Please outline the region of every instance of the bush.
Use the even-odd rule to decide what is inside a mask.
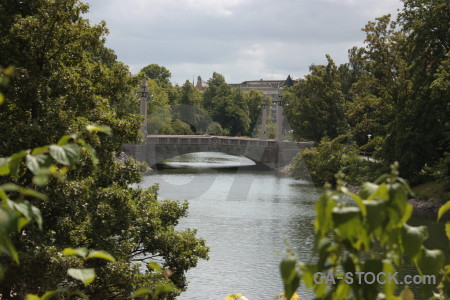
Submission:
[[[323,183],[327,182],[332,183],[336,183],[335,174],[340,170],[347,170],[352,164],[356,164],[359,159],[359,151],[357,146],[348,135],[342,135],[330,141],[325,139],[316,147],[311,148],[299,153],[294,159],[291,169],[292,176],[297,179],[308,179],[309,175],[314,182],[319,183]]]
[[[191,129],[189,124],[186,123],[180,120],[176,120],[171,123],[168,123],[164,125],[161,129],[160,133],[162,134],[173,135],[193,135],[194,133]]]
[[[221,123],[215,122],[213,122],[207,127],[206,134],[210,135],[214,135],[219,136],[224,135],[224,130],[220,124]]]

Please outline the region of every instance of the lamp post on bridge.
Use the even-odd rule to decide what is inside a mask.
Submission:
[[[262,106],[262,121],[261,128],[260,139],[265,140],[267,139],[266,126],[267,120],[267,96],[265,92],[264,94],[264,102]]]
[[[284,102],[283,101],[283,89],[279,89],[278,94],[277,108],[276,127],[276,138],[275,138],[277,142],[281,142],[283,140],[282,137],[282,133],[283,121],[282,119]]]
[[[146,143],[146,138],[148,134],[147,127],[147,119],[148,99],[148,90],[146,82],[146,78],[144,77],[141,82],[141,86],[140,105],[140,113],[144,118],[141,125],[141,131],[144,137],[144,143]]]

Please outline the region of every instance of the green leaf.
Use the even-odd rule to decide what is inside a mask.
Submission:
[[[25,300],[40,300],[42,299],[38,296],[34,294],[27,294]]]
[[[355,219],[359,219],[361,216],[361,212],[359,208],[355,207],[345,207],[339,208],[335,207],[332,211],[332,215],[334,224],[335,226],[339,226],[346,223],[350,222]]]
[[[139,289],[133,293],[132,298],[143,297],[141,296],[150,295],[152,294],[152,291],[150,289],[146,288],[141,288]]]
[[[96,152],[94,148],[91,146],[87,144],[86,143],[85,148],[86,150],[90,156],[92,161],[94,165],[94,166],[98,164],[98,160],[96,156]]]
[[[344,281],[340,281],[335,293],[335,299],[348,299],[348,297],[350,293],[350,285],[349,285]]]
[[[48,146],[39,147],[32,150],[31,155],[37,155],[47,153],[50,146],[46,145]]]
[[[71,166],[75,164],[78,160],[80,155],[79,146],[76,144],[68,144],[61,146],[55,145],[51,145],[50,148],[50,155],[59,163],[67,166]]]
[[[37,185],[38,186],[43,186],[47,184],[49,179],[47,175],[40,174],[33,177],[33,183]]]
[[[383,270],[384,276],[382,276],[381,281],[385,281],[384,288],[384,292],[386,296],[386,299],[392,299],[393,296],[396,288],[396,284],[395,280],[387,280],[389,279],[389,275],[387,274],[395,274],[396,270],[393,264],[390,260],[386,259],[384,260],[383,261]]]
[[[167,293],[175,291],[175,288],[171,285],[164,283],[160,283],[159,285],[158,283],[155,289],[155,294],[158,295],[163,293]]]
[[[412,213],[412,207],[408,208],[407,193],[402,184],[398,183],[390,184],[388,191],[389,195],[388,208],[390,221],[396,226],[400,227],[408,220]]]
[[[447,201],[444,205],[439,208],[438,215],[438,221],[445,213],[445,212],[449,210],[450,208],[450,201]]]
[[[27,155],[26,158],[26,164],[28,168],[33,174],[37,174],[41,168],[46,168],[50,166],[51,164],[51,160],[49,156],[44,154],[41,154],[37,155]]]
[[[17,223],[17,227],[18,231],[21,231],[25,225],[29,224],[29,220],[27,218],[21,217],[19,219],[18,217]]]
[[[15,192],[19,191],[20,187],[21,186],[11,183],[5,183],[7,184],[0,185],[0,188],[6,192]]]
[[[334,226],[342,242],[346,240],[350,242],[355,249],[359,249],[363,243],[368,248],[369,241],[366,233],[362,224],[362,215],[360,209],[356,207],[346,207],[340,208],[334,207],[332,213],[332,218]]]
[[[445,227],[445,231],[448,239],[450,240],[450,222],[446,222]]]
[[[348,191],[347,195],[354,199],[359,209],[360,209],[363,216],[366,216],[367,212],[365,205],[363,204],[363,200],[357,195],[353,193],[349,192]]]
[[[78,137],[74,134],[70,135],[66,135],[60,138],[58,142],[57,143],[58,146],[62,146],[67,144],[70,140],[74,140]]]
[[[86,128],[89,132],[101,132],[105,133],[109,135],[112,135],[112,131],[110,127],[105,125],[87,125]]]
[[[5,97],[4,97],[3,93],[0,93],[0,104],[1,106],[4,102]]]
[[[402,219],[400,221],[401,224],[407,224],[405,223],[409,220],[413,213],[413,207],[408,202],[405,207],[404,213]]]
[[[87,253],[87,248],[83,247],[79,247],[81,248],[65,248],[62,252],[63,255],[66,256],[73,256],[75,255],[83,257],[83,258],[86,257]]]
[[[159,264],[155,262],[150,262],[148,265],[149,268],[154,270],[158,273],[162,273],[163,271],[163,270]]]
[[[33,189],[22,187],[18,185],[11,183],[7,183],[2,185],[1,184],[0,189],[1,189],[7,192],[19,192],[21,195],[34,197],[42,200],[46,200],[47,196]]]
[[[91,251],[87,257],[87,259],[90,259],[95,258],[107,260],[113,262],[115,262],[116,261],[114,257],[105,251],[99,250],[93,250],[95,251]]]
[[[25,196],[29,196],[43,200],[47,200],[48,198],[46,195],[39,192],[33,189],[21,187],[20,186],[19,193]]]
[[[330,217],[331,217],[331,213],[336,204],[332,199],[332,195],[330,191],[325,191],[327,192],[322,193],[319,199],[315,204],[315,208],[316,216],[314,223],[315,231],[319,233],[319,239],[324,237],[328,231],[331,224]]]
[[[380,187],[376,184],[370,182],[366,182],[361,185],[359,193],[361,198],[365,199],[369,199],[378,189]]]
[[[282,260],[280,264],[280,269],[281,275],[283,282],[284,288],[284,292],[286,299],[291,299],[292,295],[296,292],[300,284],[300,278],[301,278],[296,266],[296,257],[289,255]]]
[[[3,190],[1,186],[0,187],[0,200],[4,202],[5,204],[8,199],[8,197],[4,190]]]
[[[9,161],[11,160],[8,158],[0,158],[0,176],[4,176],[9,174],[10,172]]]
[[[384,201],[383,201],[364,200],[363,202],[366,208],[367,212],[366,221],[367,219],[368,228],[369,232],[372,232],[385,222],[387,218],[386,205]]]
[[[444,253],[440,250],[429,250],[423,247],[422,247],[414,260],[417,267],[421,275],[437,275],[444,264],[445,258]]]
[[[30,221],[33,220],[37,223],[40,229],[42,229],[42,222],[43,224],[42,218],[41,211],[36,207],[27,201],[18,202],[16,201],[9,201],[8,203],[12,209],[14,209],[21,213],[26,219]]]
[[[94,281],[96,276],[95,271],[93,268],[85,269],[81,269],[69,268],[67,272],[69,276],[82,282],[86,286],[93,282]]]
[[[401,231],[402,239],[402,245],[404,254],[411,258],[413,258],[420,250],[423,243],[428,237],[428,230],[426,226],[413,227],[406,224],[404,224]]]
[[[9,167],[11,176],[17,176],[19,170],[19,166],[22,159],[22,158],[28,154],[28,152],[24,150],[25,151],[23,151],[16,153],[11,156],[10,155]]]

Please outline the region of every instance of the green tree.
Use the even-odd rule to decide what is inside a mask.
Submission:
[[[409,178],[420,180],[417,176],[423,173],[424,167],[433,165],[442,158],[450,146],[448,137],[449,133],[448,119],[450,118],[450,111],[448,105],[448,82],[446,88],[442,89],[442,85],[448,73],[448,53],[450,49],[450,40],[448,32],[448,25],[450,18],[448,13],[449,5],[447,1],[429,1],[425,0],[415,1],[404,0],[404,10],[399,15],[399,22],[403,27],[406,37],[404,44],[407,54],[405,59],[410,83],[410,88],[405,96],[395,103],[396,114],[390,127],[383,153],[384,158],[389,161],[399,160],[401,167],[401,172]],[[436,94],[436,86],[441,86],[440,92]]]
[[[356,163],[360,159],[358,149],[354,142],[352,142],[351,137],[346,135],[342,135],[330,141],[325,139],[320,142],[317,147],[306,149],[297,155],[294,159],[292,166],[290,170],[295,179],[308,179],[310,178],[315,182],[322,184],[326,182],[334,184],[336,181],[335,174],[341,170],[346,170]]]
[[[218,73],[214,72],[211,78],[207,81],[208,85],[204,92],[203,105],[208,112],[213,112],[215,102],[219,102],[214,98],[228,97],[231,93],[231,88],[226,82],[224,76]]]
[[[244,100],[247,104],[248,110],[248,115],[250,120],[249,129],[249,130],[253,132],[256,131],[257,125],[259,125],[258,122],[261,118],[262,108],[262,106],[264,102],[264,97],[263,95],[260,91],[256,90],[251,90],[245,93],[244,94]],[[249,134],[251,133],[250,131]]]
[[[15,65],[16,75],[4,91],[6,99],[0,109],[0,157],[6,157],[23,149],[31,149],[38,145],[56,143],[59,137],[72,132],[97,149],[98,167],[94,167],[86,151],[80,150],[80,165],[61,182],[51,178],[47,186],[38,188],[49,197],[33,200],[33,205],[41,209],[44,226],[43,230],[32,227],[12,237],[21,261],[20,266],[8,257],[0,256],[0,263],[5,269],[0,293],[21,300],[28,293],[40,294],[66,284],[77,286],[77,282],[68,282],[66,273],[69,261],[57,253],[70,246],[106,250],[116,258],[116,264],[106,264],[95,260],[86,262],[97,270],[98,279],[81,290],[94,299],[124,299],[141,286],[151,288],[162,282],[174,285],[180,290],[186,287],[185,271],[196,265],[198,258],[207,258],[207,249],[202,240],[195,238],[195,230],[174,230],[179,218],[187,214],[187,203],[172,201],[157,201],[157,187],[148,189],[130,188],[131,184],[140,181],[140,166],[130,159],[118,161],[116,157],[123,143],[139,140],[140,117],[128,111],[121,111],[119,103],[131,95],[137,84],[136,79],[130,76],[127,68],[115,60],[115,56],[104,45],[106,30],[105,24],[91,26],[82,16],[89,7],[76,0],[35,0],[23,2],[0,3],[2,36],[0,48],[0,65]],[[87,124],[106,124],[114,133],[112,137],[102,134],[95,136],[89,135],[86,129]],[[13,182],[21,186],[34,187],[33,177],[31,171],[21,171],[12,178]],[[151,258],[159,260],[164,267],[173,270],[170,279],[163,278],[147,264]],[[6,180],[0,177],[0,184]]]
[[[164,88],[167,89],[171,87],[172,86],[170,80],[171,76],[171,72],[166,68],[157,64],[151,64],[142,68],[140,72],[144,73],[147,77],[156,81],[159,86]]]
[[[286,103],[285,110],[289,121],[294,130],[294,135],[298,138],[309,139],[318,142],[324,137],[333,139],[347,130],[347,125],[344,113],[344,97],[339,79],[339,72],[331,57],[327,55],[328,65],[312,65],[310,68],[311,73],[305,76],[305,80],[300,80],[299,84],[286,91],[284,96]]]
[[[208,80],[208,86],[204,92],[204,105],[213,120],[219,122],[223,128],[229,130],[231,135],[243,135],[247,134],[250,128],[250,120],[248,114],[249,109],[242,93],[240,90],[231,88],[225,81],[225,78],[220,74],[214,72],[212,78]]]
[[[202,96],[200,92],[187,80],[181,88],[181,91],[180,100],[177,102],[181,104],[190,105],[196,107],[200,107],[202,100]]]
[[[354,83],[357,82],[360,77],[366,72],[364,68],[364,62],[362,58],[362,53],[364,52],[364,48],[353,47],[348,50],[348,54],[349,62],[344,64],[341,64],[338,69],[339,73],[341,86],[347,102],[351,100],[351,95],[350,91]]]

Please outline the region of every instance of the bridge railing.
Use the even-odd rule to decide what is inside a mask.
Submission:
[[[149,135],[147,138],[147,144],[185,144],[202,145],[213,144],[238,146],[259,147],[277,147],[281,146],[285,149],[290,149],[307,148],[313,145],[309,142],[279,142],[272,140],[262,140],[249,138],[235,137],[216,136],[198,135],[193,136],[179,135]]]
[[[276,144],[271,141],[263,141],[256,139],[234,137],[202,136],[160,136],[157,135],[153,136],[147,136],[147,143],[152,144],[206,144],[219,143],[220,145],[253,146],[276,146]]]

